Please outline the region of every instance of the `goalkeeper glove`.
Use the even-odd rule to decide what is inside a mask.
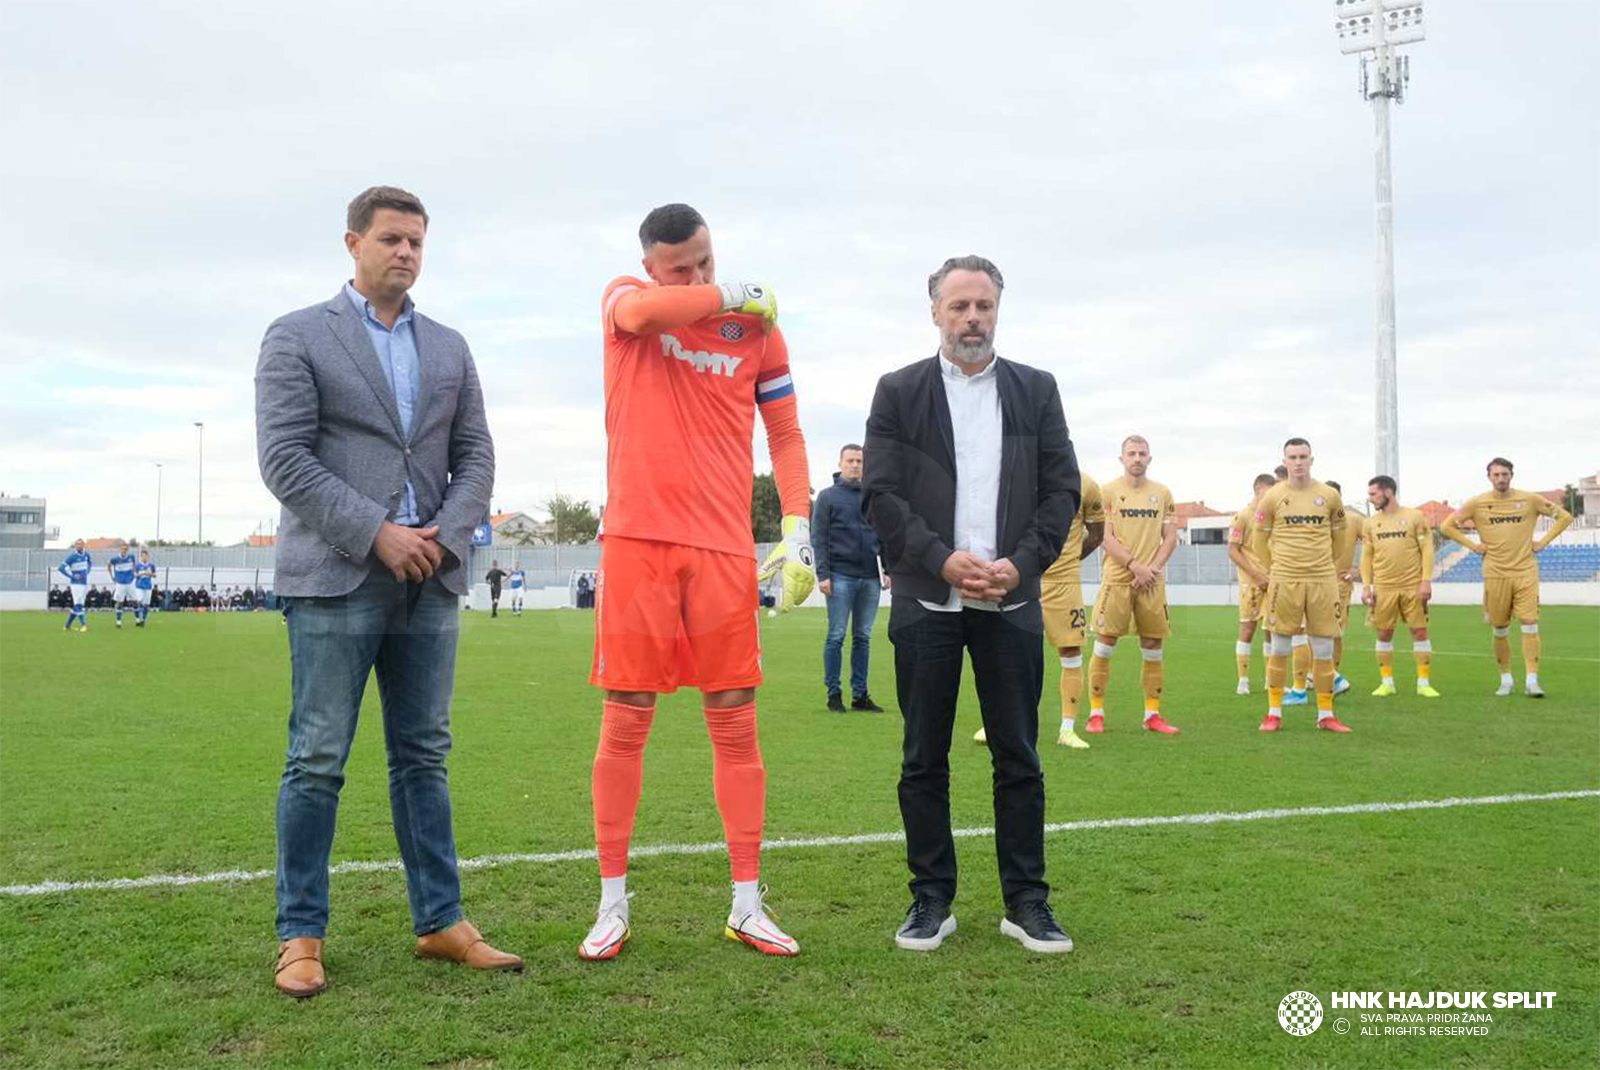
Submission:
[[[773,549],[758,574],[758,580],[764,581],[781,572],[782,589],[778,604],[779,612],[787,612],[802,604],[810,594],[816,583],[813,552],[810,542],[810,527],[808,519],[797,516],[784,516],[782,520],[783,541]]]
[[[759,317],[763,320],[764,329],[770,330],[776,321],[778,312],[775,296],[769,288],[757,283],[724,283],[719,285],[722,295],[722,312],[736,312]]]

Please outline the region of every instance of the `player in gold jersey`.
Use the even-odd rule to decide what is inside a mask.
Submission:
[[[1487,471],[1493,490],[1470,499],[1440,526],[1443,534],[1484,557],[1484,612],[1493,630],[1493,648],[1502,677],[1496,695],[1509,696],[1514,685],[1510,669],[1509,625],[1514,615],[1521,624],[1526,694],[1537,699],[1545,696],[1537,678],[1541,648],[1539,633],[1539,574],[1535,554],[1551,543],[1572,521],[1572,514],[1542,496],[1510,487],[1514,470],[1511,461],[1498,457],[1489,462]],[[1534,542],[1534,529],[1539,516],[1553,517],[1553,524],[1543,539]],[[1459,524],[1470,520],[1478,531],[1477,541],[1465,536]]]
[[[1411,631],[1417,678],[1417,695],[1428,698],[1441,697],[1430,681],[1431,645],[1428,629],[1428,604],[1432,597],[1431,578],[1434,557],[1433,534],[1422,512],[1398,504],[1396,480],[1381,474],[1368,481],[1368,501],[1377,511],[1363,527],[1360,572],[1363,588],[1362,601],[1368,608],[1368,620],[1377,633],[1375,650],[1382,683],[1372,694],[1380,698],[1397,694],[1393,673],[1394,655],[1393,638],[1397,621],[1403,619]]]
[[[1351,731],[1333,714],[1333,639],[1341,632],[1341,608],[1334,564],[1344,536],[1345,510],[1338,491],[1311,478],[1312,453],[1309,441],[1295,436],[1284,444],[1284,461],[1290,477],[1266,492],[1258,503],[1254,551],[1270,576],[1263,613],[1270,640],[1267,674],[1269,710],[1260,727],[1264,731],[1277,731],[1281,725],[1284,688],[1292,636],[1303,624],[1309,634],[1317,699],[1319,729],[1342,733]]]
[[[1347,510],[1344,537],[1336,552],[1335,568],[1339,584],[1340,604],[1340,633],[1334,640],[1334,695],[1338,696],[1351,690],[1351,684],[1342,674],[1342,657],[1345,634],[1349,626],[1351,605],[1355,583],[1361,578],[1355,557],[1360,550],[1365,518],[1361,513]],[[1326,483],[1342,496],[1342,484],[1329,479]]]
[[[1082,648],[1086,625],[1086,616],[1081,587],[1081,562],[1100,546],[1105,528],[1105,515],[1100,485],[1086,473],[1081,473],[1082,493],[1079,510],[1073,520],[1060,554],[1042,576],[1040,602],[1045,631],[1050,643],[1058,652],[1061,668],[1062,721],[1057,744],[1072,749],[1088,749],[1089,745],[1075,732],[1075,723],[1083,688]],[[986,743],[985,729],[979,728],[973,737],[976,742]]]
[[[1143,666],[1142,678],[1145,700],[1144,729],[1168,736],[1179,731],[1160,716],[1160,697],[1164,682],[1163,641],[1169,629],[1163,570],[1177,543],[1176,510],[1169,489],[1145,477],[1151,457],[1147,439],[1133,434],[1122,442],[1120,459],[1125,475],[1101,487],[1106,519],[1103,547],[1106,559],[1091,622],[1096,638],[1090,665],[1090,717],[1085,731],[1092,733],[1104,732],[1104,695],[1110,672],[1110,660],[1118,638],[1131,632],[1139,636]]]
[[[1228,535],[1228,556],[1237,568],[1239,595],[1239,630],[1236,644],[1237,694],[1246,695],[1250,694],[1249,673],[1253,640],[1261,614],[1261,605],[1268,583],[1268,577],[1253,553],[1254,518],[1260,498],[1276,482],[1271,474],[1259,474],[1253,481],[1253,495],[1251,501],[1234,516]]]

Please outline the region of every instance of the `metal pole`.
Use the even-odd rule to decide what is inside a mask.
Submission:
[[[197,525],[197,545],[203,545],[203,422],[198,421],[194,423],[197,428],[197,447],[198,469],[197,496]]]
[[[155,540],[158,544],[161,538],[160,534],[161,516],[162,485],[163,467],[162,463],[156,461],[156,465],[158,472],[158,492],[156,522],[156,531]]]
[[[1381,15],[1375,20],[1380,37],[1375,60],[1377,86],[1372,95],[1376,141],[1376,291],[1375,458],[1376,472],[1399,479],[1397,374],[1393,240],[1393,209],[1390,146],[1390,104],[1396,88],[1394,61],[1390,46],[1382,41],[1383,21]]]

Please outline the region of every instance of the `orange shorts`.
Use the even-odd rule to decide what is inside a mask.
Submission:
[[[683,685],[714,692],[754,687],[762,682],[759,625],[759,596],[754,558],[669,543],[607,535],[603,538],[600,567],[596,579],[596,636],[590,683],[612,691],[670,693]]]

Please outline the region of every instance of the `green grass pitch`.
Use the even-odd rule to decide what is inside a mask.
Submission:
[[[592,862],[512,863],[463,873],[466,912],[494,942],[528,957],[526,974],[487,976],[414,959],[401,874],[377,871],[334,876],[327,995],[299,1004],[271,988],[273,895],[270,880],[0,897],[0,1066],[1121,1066],[1594,1067],[1600,1047],[1600,798],[1500,805],[1053,833],[1047,841],[1054,906],[1079,946],[1070,956],[1033,956],[1002,936],[992,838],[961,838],[960,930],[934,955],[896,951],[891,937],[908,901],[900,844],[776,848],[764,858],[774,912],[805,948],[798,960],[772,960],[719,938],[728,898],[725,858],[715,853],[638,857],[631,868],[635,938],[618,961],[587,965],[574,956],[598,895]],[[0,615],[0,885],[273,868],[273,812],[289,706],[286,637],[276,614],[156,616],[147,630],[115,629],[101,612],[87,634],[62,634],[59,614]],[[1276,737],[1256,732],[1265,697],[1247,697],[1232,695],[1233,610],[1174,607],[1164,714],[1183,731],[1173,740],[1139,732],[1138,657],[1130,642],[1116,657],[1106,733],[1085,753],[1053,747],[1058,691],[1050,668],[1041,716],[1050,822],[1600,788],[1600,611],[1556,606],[1544,611],[1546,700],[1495,699],[1488,631],[1470,608],[1435,610],[1435,703],[1411,695],[1408,641],[1398,642],[1399,698],[1377,701],[1369,630],[1353,625],[1344,668],[1356,689],[1339,704],[1352,736],[1313,732],[1313,712],[1292,709]],[[450,768],[461,857],[592,847],[588,784],[600,703],[586,682],[593,617],[571,611],[463,619]],[[768,838],[896,832],[899,717],[825,713],[820,678],[821,613],[804,611],[763,623],[768,682],[758,700],[769,781]],[[648,753],[636,845],[719,841],[708,744],[694,693],[664,700]],[[1334,1033],[1334,990],[1558,991],[1553,1010],[1495,1011],[1487,1036],[1379,1037]],[[393,859],[379,711],[373,686],[351,758],[334,860]],[[968,677],[952,758],[955,824],[991,823],[987,752],[968,741],[979,720]],[[1297,988],[1321,997],[1325,1023],[1307,1038],[1280,1029],[1277,1002]],[[879,617],[871,690],[892,709],[894,689],[886,613]]]

